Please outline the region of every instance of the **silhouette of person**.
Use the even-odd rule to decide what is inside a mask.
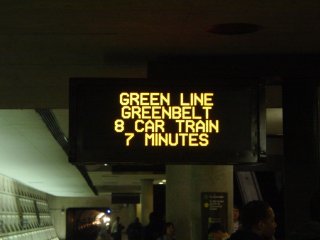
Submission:
[[[149,214],[149,221],[148,225],[145,226],[143,232],[143,239],[146,240],[155,240],[161,236],[163,231],[164,221],[163,223],[162,219],[159,214],[153,212]]]
[[[240,213],[240,221],[241,227],[236,232],[231,235],[230,240],[270,240],[274,238],[275,228],[276,230],[277,225],[275,221],[275,215],[273,210],[269,204],[263,201],[259,200],[255,200],[246,204],[243,208]]]
[[[238,206],[239,205],[234,204],[233,211],[233,232],[236,232],[239,228],[239,224],[240,210]]]
[[[141,223],[140,222],[139,218],[135,218],[134,222],[130,223],[127,229],[128,240],[141,240],[142,236],[142,228],[143,228]]]
[[[159,240],[174,240],[175,238],[175,228],[173,223],[171,222],[166,222],[163,229],[163,235],[156,239]]]
[[[118,216],[117,215],[116,220],[112,225],[111,230],[111,236],[112,236],[114,240],[121,240],[122,231],[124,227],[120,222],[120,217]]]

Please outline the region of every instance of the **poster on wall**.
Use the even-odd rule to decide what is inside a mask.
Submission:
[[[201,210],[202,232],[202,240],[209,240],[213,238],[208,233],[208,231],[211,226],[216,223],[220,224],[225,228],[223,229],[228,229],[228,217],[227,219],[228,210],[227,203],[228,205],[227,193],[225,192],[202,192],[201,195]]]
[[[257,110],[257,90],[255,86],[242,86],[222,87],[206,82],[158,81],[153,81],[146,79],[70,79],[70,162],[75,164],[104,162],[111,163],[173,164],[198,163],[223,163],[256,162],[259,155],[259,148]]]

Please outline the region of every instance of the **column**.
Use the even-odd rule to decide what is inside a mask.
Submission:
[[[128,204],[128,219],[129,221],[127,222],[132,223],[134,221],[137,216],[136,208],[136,204]]]
[[[232,230],[232,218],[233,196],[233,166],[209,165],[169,165],[166,169],[166,176],[167,180],[166,185],[166,220],[174,223],[176,227],[176,235],[177,239],[192,240],[200,240],[201,238],[202,225],[201,212],[201,192],[226,192],[228,197],[228,228]]]
[[[285,218],[285,234],[287,236],[303,224],[310,220],[310,204],[312,196],[316,193],[319,186],[319,134],[318,87],[316,82],[311,79],[296,80],[294,79],[286,79],[283,88],[283,114],[284,148],[285,163],[284,164],[284,196]]]
[[[145,180],[141,180],[141,198],[140,196],[141,202],[141,222],[144,226],[145,225],[149,223],[149,215],[153,210],[153,179],[143,179]]]

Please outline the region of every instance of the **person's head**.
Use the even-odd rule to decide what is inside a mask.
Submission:
[[[164,226],[164,234],[169,236],[173,236],[175,232],[174,224],[171,222],[166,222]]]
[[[151,212],[149,215],[149,222],[151,223],[155,223],[159,221],[159,217],[157,213],[155,212]]]
[[[234,205],[233,210],[233,222],[235,222],[239,221],[240,211],[238,206],[236,205]]]
[[[226,231],[224,227],[219,223],[214,223],[212,224],[211,224],[208,231],[210,236],[213,238],[211,239],[218,240],[222,240],[229,236],[229,235]]]
[[[275,221],[275,215],[272,209],[269,204],[263,201],[258,200],[254,200],[246,204],[242,209],[240,213],[240,221],[243,229],[252,231],[261,236],[265,238],[269,238],[273,236],[275,232],[277,225]]]

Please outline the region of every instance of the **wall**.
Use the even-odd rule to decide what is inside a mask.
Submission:
[[[6,176],[0,175],[0,239],[6,240],[11,239],[20,240],[27,239],[58,240],[57,235],[52,223],[52,221],[48,205],[47,194],[44,193],[31,188]]]

